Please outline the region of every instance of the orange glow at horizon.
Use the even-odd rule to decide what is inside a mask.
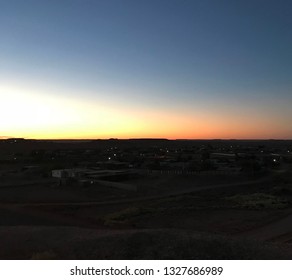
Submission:
[[[163,110],[144,108],[134,108],[99,102],[89,102],[79,99],[70,99],[50,94],[39,94],[32,90],[0,86],[1,95],[0,112],[1,123],[0,128],[0,136],[19,137],[39,139],[65,139],[130,138],[156,138],[179,139],[253,139],[276,138],[285,138],[285,130],[278,128],[271,131],[270,126],[272,122],[255,120],[252,116],[232,116],[225,114],[211,113],[203,110],[192,112],[180,112],[173,109]]]

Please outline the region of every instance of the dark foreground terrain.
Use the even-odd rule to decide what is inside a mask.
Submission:
[[[291,142],[287,141],[198,141],[185,141],[149,140],[121,141],[115,140],[86,142],[82,141],[53,142],[47,141],[27,141],[19,139],[0,141],[0,259],[290,259],[292,255],[292,170],[290,154]],[[82,170],[88,172],[77,178],[52,177],[52,170]]]

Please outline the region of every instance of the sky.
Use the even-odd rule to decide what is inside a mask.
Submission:
[[[0,137],[18,137],[44,139],[127,138],[211,139],[292,139],[292,2],[281,0],[107,0],[0,0]]]

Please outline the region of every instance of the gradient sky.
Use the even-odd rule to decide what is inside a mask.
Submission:
[[[137,0],[0,0],[0,136],[35,138],[104,138],[161,137],[173,139],[178,138],[231,138],[252,139],[273,138],[292,139],[292,1],[270,0]]]

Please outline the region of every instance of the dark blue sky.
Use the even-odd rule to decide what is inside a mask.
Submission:
[[[158,132],[151,133],[152,123],[147,121],[153,115],[165,116],[165,120],[176,118],[178,127],[171,128],[173,121],[168,124],[169,128],[160,134],[165,137],[195,137],[267,138],[291,138],[292,104],[292,2],[261,0],[248,1],[214,0],[194,1],[182,0],[130,1],[114,0],[100,1],[96,0],[22,1],[0,1],[0,78],[2,94],[36,94],[41,100],[44,95],[66,103],[65,99],[93,104],[113,111],[117,114],[127,114],[127,123],[138,114],[139,122],[134,124],[124,123],[125,135],[146,136],[160,136]],[[189,127],[192,119],[196,125],[184,134],[180,127]],[[89,129],[99,130],[99,124],[92,123]],[[140,125],[146,129],[143,133],[135,128]],[[154,128],[159,131],[159,124]]]

